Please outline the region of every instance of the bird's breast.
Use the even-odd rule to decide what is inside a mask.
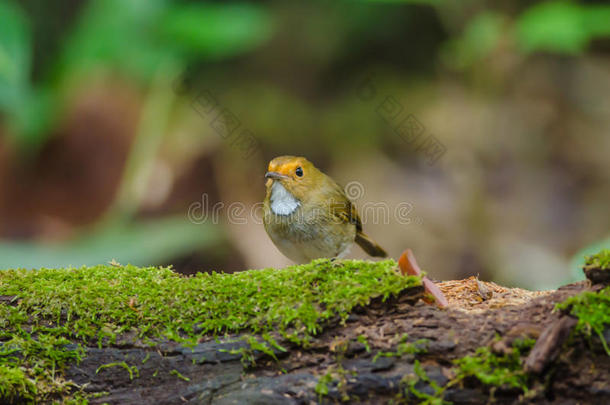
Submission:
[[[277,215],[283,216],[287,216],[292,214],[298,209],[301,204],[279,181],[274,181],[271,189],[270,202],[270,208],[273,213]]]

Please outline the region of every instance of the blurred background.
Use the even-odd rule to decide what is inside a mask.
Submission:
[[[438,280],[478,275],[483,279],[529,288],[552,288],[581,277],[577,269],[584,255],[610,245],[610,7],[605,2],[529,1],[313,1],[205,2],[157,0],[55,0],[0,0],[0,268],[78,266],[115,261],[140,265],[170,265],[184,274],[212,270],[229,272],[289,264],[268,240],[260,220],[260,202],[264,197],[264,174],[268,160],[283,154],[304,155],[340,183],[353,185],[352,196],[357,207],[365,207],[364,229],[396,258],[407,246],[413,249],[422,267]],[[366,257],[356,246],[350,257]]]

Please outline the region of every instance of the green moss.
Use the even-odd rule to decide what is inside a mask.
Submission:
[[[374,356],[373,361],[374,362],[380,357],[401,357],[405,355],[414,355],[428,352],[427,350],[428,339],[420,339],[414,342],[407,342],[408,337],[407,333],[402,335],[395,352],[384,352],[380,351]]]
[[[177,370],[174,369],[170,371],[170,374],[175,376],[180,379],[184,381],[190,381],[190,378],[187,377],[183,375]]]
[[[329,394],[330,385],[336,385],[337,391],[340,396],[340,400],[343,402],[348,402],[351,400],[357,401],[359,399],[355,397],[350,397],[347,386],[349,377],[357,375],[356,371],[351,371],[344,369],[343,364],[339,362],[335,365],[329,366],[323,375],[319,378],[315,387],[315,391],[318,395],[319,402],[323,402],[321,398]]]
[[[604,338],[603,333],[606,328],[610,327],[610,286],[596,293],[587,291],[571,297],[556,306],[557,309],[567,311],[579,319],[575,329],[576,333],[580,333],[586,336],[590,336],[592,331],[598,335],[607,354],[610,356],[610,350],[607,343]]]
[[[56,397],[67,390],[75,391],[79,387],[58,377],[61,370],[71,361],[78,361],[81,357],[83,352],[81,348],[75,345],[71,345],[67,338],[57,335],[66,331],[62,328],[48,328],[44,326],[30,329],[22,323],[13,323],[27,319],[17,308],[0,305],[0,321],[3,327],[0,348],[0,400],[10,403],[34,403],[43,399],[48,400]]]
[[[604,337],[603,333],[610,325],[610,285],[597,293],[589,291],[570,297],[563,302],[556,305],[556,309],[567,312],[576,317],[578,321],[575,332],[590,338],[592,331],[598,335],[607,354],[610,356],[610,349]],[[604,270],[610,270],[610,249],[603,249],[599,253],[587,257],[585,263],[585,268],[598,268]]]
[[[337,390],[341,397],[341,402],[360,399],[350,396],[347,390],[347,381],[349,376],[357,375],[356,371],[349,371],[344,369],[343,364],[344,356],[350,345],[350,341],[339,339],[330,344],[331,351],[335,353],[335,364],[328,367],[323,374],[319,377],[314,391],[318,394],[319,402],[322,402],[322,397],[329,394],[330,385],[336,385]],[[408,335],[403,333],[396,347],[396,351],[390,352],[385,352],[379,351],[372,360],[374,363],[380,357],[401,357],[405,355],[414,355],[426,352],[427,339],[420,339],[414,342],[407,342]],[[365,335],[359,335],[355,341],[364,345],[367,352],[371,352],[371,347]],[[424,372],[416,359],[416,367],[418,371]],[[438,387],[432,380],[429,385]],[[404,399],[401,394],[397,398],[400,400]],[[429,402],[429,404],[438,404],[435,402]]]
[[[242,364],[246,367],[256,366],[256,361],[255,350],[263,353],[277,361],[278,360],[272,348],[273,347],[281,351],[287,351],[278,342],[267,333],[263,333],[261,340],[256,337],[251,335],[245,335],[235,342],[241,341],[245,341],[248,346],[229,350],[222,349],[219,351],[224,351],[233,354],[240,354]]]
[[[17,366],[0,365],[0,398],[1,398],[10,403],[16,403],[20,401],[27,402],[32,402],[35,398],[37,393],[36,384],[26,373],[23,369]]]
[[[463,357],[454,361],[454,366],[450,371],[454,376],[446,385],[441,386],[428,377],[418,360],[414,364],[414,373],[405,375],[401,381],[401,392],[396,396],[397,403],[411,403],[415,402],[428,405],[442,405],[451,403],[444,400],[445,391],[451,387],[463,383],[466,378],[474,378],[490,388],[492,393],[498,387],[505,386],[519,388],[526,394],[529,389],[529,376],[523,369],[522,359],[531,349],[535,343],[535,339],[528,339],[522,340],[518,339],[513,342],[511,353],[500,355],[492,352],[489,347],[479,347],[473,355]],[[424,383],[434,390],[432,394],[420,391],[417,386]]]
[[[489,347],[482,347],[478,348],[473,356],[466,356],[455,361],[456,369],[456,376],[451,385],[468,377],[474,377],[484,384],[497,387],[502,386],[508,386],[521,389],[524,393],[528,391],[528,375],[523,369],[522,356],[528,353],[535,343],[535,339],[515,340],[511,353],[499,355],[492,352]]]
[[[606,269],[610,270],[610,249],[604,249],[598,253],[594,255],[588,256],[585,261],[585,265],[602,269]]]
[[[171,340],[193,345],[203,336],[237,332],[245,332],[262,337],[262,342],[256,339],[249,341],[254,350],[272,353],[271,347],[279,347],[270,333],[276,333],[304,346],[323,329],[326,321],[337,316],[346,319],[351,309],[358,305],[365,305],[374,297],[386,298],[406,288],[421,284],[419,277],[402,277],[394,261],[372,262],[318,260],[308,264],[281,269],[252,270],[233,274],[205,273],[190,277],[181,276],[166,268],[140,268],[132,266],[99,266],[76,269],[0,270],[0,295],[18,296],[17,306],[0,305],[0,364],[6,371],[7,386],[16,392],[3,394],[4,399],[13,395],[40,400],[52,399],[71,389],[55,377],[68,362],[78,360],[83,353],[78,346],[69,344],[72,340],[101,345],[113,343],[124,332],[134,332],[137,337],[152,344],[160,340]],[[29,380],[37,382],[34,390]]]
[[[62,325],[74,336],[83,340],[97,339],[100,344],[108,339],[112,343],[118,334],[136,329],[141,338],[163,338],[194,342],[203,335],[248,330],[254,333],[277,330],[290,337],[306,339],[322,330],[324,321],[336,315],[346,316],[354,306],[368,303],[372,297],[382,296],[386,298],[420,282],[418,278],[400,276],[393,261],[373,262],[343,261],[336,265],[324,259],[309,264],[281,269],[252,270],[234,274],[203,273],[193,277],[183,277],[166,268],[151,268],[100,266],[88,268],[55,270],[43,269],[35,271],[13,270],[0,272],[0,295],[18,295],[20,299],[19,310],[21,315],[36,314],[34,323],[39,325],[51,321],[55,326]]]
[[[118,362],[110,363],[99,366],[96,370],[96,374],[97,374],[103,370],[108,368],[117,367],[121,367],[125,369],[128,373],[131,381],[132,380],[133,380],[135,374],[135,377],[139,377],[139,369],[134,365],[135,366],[130,366],[124,361],[121,362]]]
[[[366,335],[365,335],[362,334],[357,337],[357,342],[363,344],[367,353],[370,353],[371,349]]]
[[[429,378],[418,360],[415,360],[414,367],[414,374],[405,375],[401,380],[401,384],[404,388],[404,392],[401,392],[396,398],[399,403],[412,403],[411,396],[417,399],[417,403],[424,405],[440,405],[451,404],[443,399],[445,388],[440,386],[434,381]],[[432,388],[434,392],[432,395],[418,390],[416,386],[419,382],[424,382]]]
[[[315,391],[318,395],[320,397],[328,395],[329,391],[329,384],[333,383],[334,379],[332,372],[332,370],[326,370],[328,371],[319,378],[315,387]]]

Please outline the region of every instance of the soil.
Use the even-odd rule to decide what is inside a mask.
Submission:
[[[483,345],[500,352],[516,338],[538,338],[567,316],[553,311],[555,304],[590,287],[586,282],[574,283],[551,292],[536,292],[507,288],[472,278],[438,283],[449,302],[449,308],[439,309],[420,300],[414,304],[407,299],[377,302],[353,312],[344,324],[336,319],[305,349],[284,344],[287,352],[276,351],[277,360],[258,352],[254,352],[255,365],[242,366],[241,355],[230,350],[249,347],[245,342],[230,343],[239,336],[230,336],[225,339],[202,341],[193,349],[166,342],[152,348],[138,344],[118,344],[113,347],[90,347],[84,360],[68,370],[67,377],[79,384],[87,384],[86,391],[102,393],[90,403],[131,404],[301,404],[342,402],[375,404],[396,401],[404,386],[400,381],[405,375],[414,374],[415,358],[420,362],[430,380],[443,387],[453,376],[453,360],[472,354]],[[526,395],[519,389],[486,386],[475,379],[467,379],[445,390],[444,400],[456,404],[515,403],[566,404],[610,404],[610,358],[605,353],[600,342],[594,338],[589,340],[575,336],[566,342],[558,340],[559,349],[539,364],[541,371],[530,375],[530,389]],[[408,343],[427,338],[426,353],[375,358],[377,352],[393,352],[406,333]],[[334,376],[325,395],[316,394],[317,379],[329,372]],[[117,366],[98,370],[99,365],[124,362],[138,368],[132,379],[125,367]],[[431,395],[434,391],[428,382],[421,381],[415,387],[420,391]],[[402,402],[417,403],[416,398],[402,395]]]

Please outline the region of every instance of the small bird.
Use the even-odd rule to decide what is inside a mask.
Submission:
[[[298,263],[305,263],[318,258],[330,258],[343,257],[354,241],[368,254],[375,257],[386,257],[387,253],[375,242],[363,233],[361,221],[355,208],[339,185],[328,176],[323,173],[304,157],[281,156],[273,159],[269,164],[266,174],[266,195],[263,206],[264,212],[263,222],[267,233],[277,248],[288,258]]]

